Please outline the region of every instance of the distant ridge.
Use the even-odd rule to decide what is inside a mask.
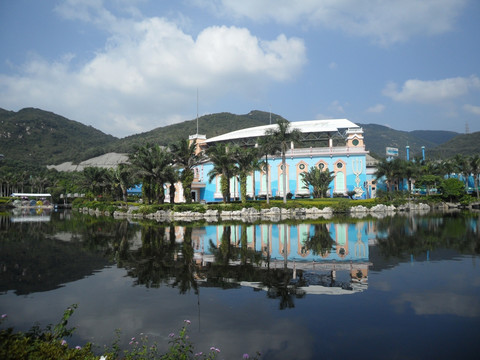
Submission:
[[[103,154],[105,150],[104,146],[118,139],[94,128],[47,111],[33,108],[26,108],[16,112],[0,109],[0,153],[4,155],[3,159],[38,164],[58,163],[66,161],[80,161],[95,156]]]
[[[411,157],[420,156],[422,151],[422,146],[425,146],[426,151],[430,152],[434,149],[457,136],[463,136],[455,132],[431,130],[399,131],[386,126],[375,124],[357,124],[364,129],[366,148],[379,157],[385,157],[386,147],[395,147],[399,149],[399,156],[405,158],[406,154],[406,146],[410,146],[410,151]],[[480,152],[480,146],[473,145],[472,149],[476,149]]]
[[[196,134],[196,119],[190,120],[119,139],[94,128],[41,109],[27,108],[17,112],[0,109],[0,154],[4,154],[4,159],[0,164],[22,163],[42,166],[49,165],[57,165],[67,162],[75,164],[110,152],[121,153],[129,153],[137,146],[150,142],[166,146],[180,138]],[[447,131],[436,131],[420,130],[408,132],[395,130],[385,126],[374,124],[357,124],[364,129],[366,147],[374,156],[385,157],[385,147],[398,147],[400,157],[405,158],[405,147],[409,144],[412,157],[420,155],[422,145],[426,148],[427,158],[452,158],[456,153],[469,154],[480,153],[480,132],[465,135]],[[210,137],[245,128],[269,124],[271,113],[255,110],[243,115],[238,115],[225,112],[206,115],[199,117],[199,133]],[[273,123],[282,116],[275,114],[271,114]]]
[[[199,133],[206,136],[208,138],[226,133],[232,131],[252,127],[269,124],[270,120],[270,113],[256,110],[254,110],[245,115],[238,115],[225,112],[205,115],[198,118],[199,129]],[[132,150],[135,145],[140,145],[148,142],[155,143],[166,146],[171,143],[183,137],[196,134],[197,128],[197,120],[193,119],[179,123],[157,128],[150,131],[139,134],[128,136],[112,144],[111,151],[122,152],[128,152]],[[278,119],[283,117],[276,114],[271,114],[273,124]]]

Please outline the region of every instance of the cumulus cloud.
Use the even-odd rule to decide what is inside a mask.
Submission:
[[[396,101],[403,102],[434,103],[460,97],[472,91],[480,88],[480,79],[476,76],[473,75],[467,78],[463,77],[450,78],[441,80],[429,81],[424,81],[416,79],[407,80],[399,91],[396,83],[388,83],[383,92],[384,95],[389,97]]]
[[[207,27],[195,37],[185,32],[174,23],[164,18],[119,18],[104,8],[101,1],[94,0],[84,1],[70,0],[59,5],[56,11],[64,17],[88,22],[107,30],[109,34],[104,47],[79,67],[72,64],[70,55],[52,63],[38,58],[29,60],[16,75],[0,75],[0,94],[3,106],[10,108],[21,108],[26,104],[51,110],[76,120],[89,123],[105,132],[119,136],[146,131],[178,121],[193,113],[184,110],[187,103],[195,103],[196,88],[200,89],[202,96],[212,101],[233,92],[248,97],[252,88],[262,88],[272,83],[289,80],[301,70],[306,61],[306,50],[303,40],[281,34],[271,40],[259,39],[245,28],[220,26]]]
[[[351,35],[368,37],[383,45],[404,41],[414,36],[421,35],[434,35],[444,33],[451,30],[459,14],[466,4],[468,0],[405,0],[401,1],[393,0],[380,1],[372,0],[363,1],[351,0],[309,0],[298,2],[293,2],[289,0],[276,0],[273,7],[271,1],[265,0],[196,0],[195,3],[210,9],[221,16],[245,17],[260,22],[274,21],[283,24],[293,25],[306,23],[312,26],[321,26],[332,29],[339,29]]]
[[[377,104],[373,106],[368,108],[367,111],[367,112],[372,113],[382,113],[385,109],[385,105],[381,104]]]

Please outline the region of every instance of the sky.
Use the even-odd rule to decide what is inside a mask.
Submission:
[[[174,0],[0,0],[0,108],[16,111],[26,107],[34,107],[53,112],[118,137],[124,137],[211,113],[226,112],[243,115],[257,109],[278,114],[293,122],[302,120],[345,118],[357,123],[385,125],[397,130],[447,130],[461,133],[480,131],[480,1],[474,0]]]

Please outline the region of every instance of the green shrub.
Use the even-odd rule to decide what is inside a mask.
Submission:
[[[350,207],[350,202],[348,199],[342,198],[335,203],[331,205],[334,213],[346,213],[349,211]]]
[[[0,358],[4,360],[15,360],[24,359],[47,360],[57,359],[68,360],[90,360],[121,359],[128,360],[157,359],[161,360],[192,359],[214,360],[221,350],[212,346],[208,352],[195,352],[194,344],[189,340],[187,328],[190,324],[190,320],[184,320],[184,324],[177,335],[173,333],[169,334],[170,346],[165,354],[161,354],[156,343],[149,344],[148,336],[141,334],[140,339],[132,338],[130,344],[131,348],[121,351],[119,344],[120,331],[116,331],[116,339],[111,347],[105,349],[105,354],[101,356],[95,355],[92,350],[92,344],[88,343],[82,347],[78,346],[71,348],[65,339],[71,336],[75,329],[66,327],[68,320],[78,306],[74,304],[66,310],[60,322],[56,326],[48,325],[44,330],[35,325],[26,333],[20,332],[14,333],[12,328],[0,330]],[[258,352],[252,359],[257,359],[262,355]],[[0,319],[0,325],[6,318],[5,314]],[[242,358],[250,358],[249,354],[244,354]]]

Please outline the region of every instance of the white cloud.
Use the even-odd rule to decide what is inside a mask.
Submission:
[[[309,24],[313,26],[321,26],[332,29],[339,29],[351,35],[368,37],[383,45],[404,41],[412,37],[420,35],[434,35],[444,33],[451,30],[459,14],[466,4],[468,0],[405,0],[401,1],[393,0],[387,0],[383,1],[371,0],[360,1],[356,0],[305,0],[300,2],[288,0],[276,0],[274,5],[269,0],[196,0],[195,3],[210,9],[222,16],[245,17],[260,22],[274,21],[283,24]]]
[[[471,105],[469,104],[465,104],[463,108],[464,108],[464,110],[471,113],[475,115],[480,115],[480,106]]]
[[[234,93],[246,97],[251,96],[251,89],[262,89],[272,83],[293,79],[306,62],[306,49],[302,40],[281,35],[272,40],[259,39],[244,28],[219,26],[205,28],[196,39],[168,20],[156,17],[136,20],[117,18],[104,8],[101,1],[91,0],[84,2],[70,0],[58,7],[57,11],[64,16],[102,25],[110,34],[104,48],[79,68],[74,68],[70,61],[75,56],[71,54],[52,64],[39,58],[28,61],[17,75],[0,75],[0,95],[2,106],[12,109],[19,109],[27,104],[53,111],[78,121],[86,122],[107,133],[122,136],[149,130],[184,119],[192,118],[194,104],[196,89],[199,88],[203,98],[213,102],[225,95]]]
[[[385,109],[385,105],[381,104],[377,104],[373,106],[368,108],[367,111],[367,112],[374,113],[382,113]]]
[[[465,95],[471,91],[480,88],[480,79],[473,75],[467,78],[459,77],[433,81],[424,81],[416,79],[407,80],[399,92],[397,84],[389,82],[383,91],[384,95],[389,97],[396,101],[403,102],[433,103],[456,98]]]

